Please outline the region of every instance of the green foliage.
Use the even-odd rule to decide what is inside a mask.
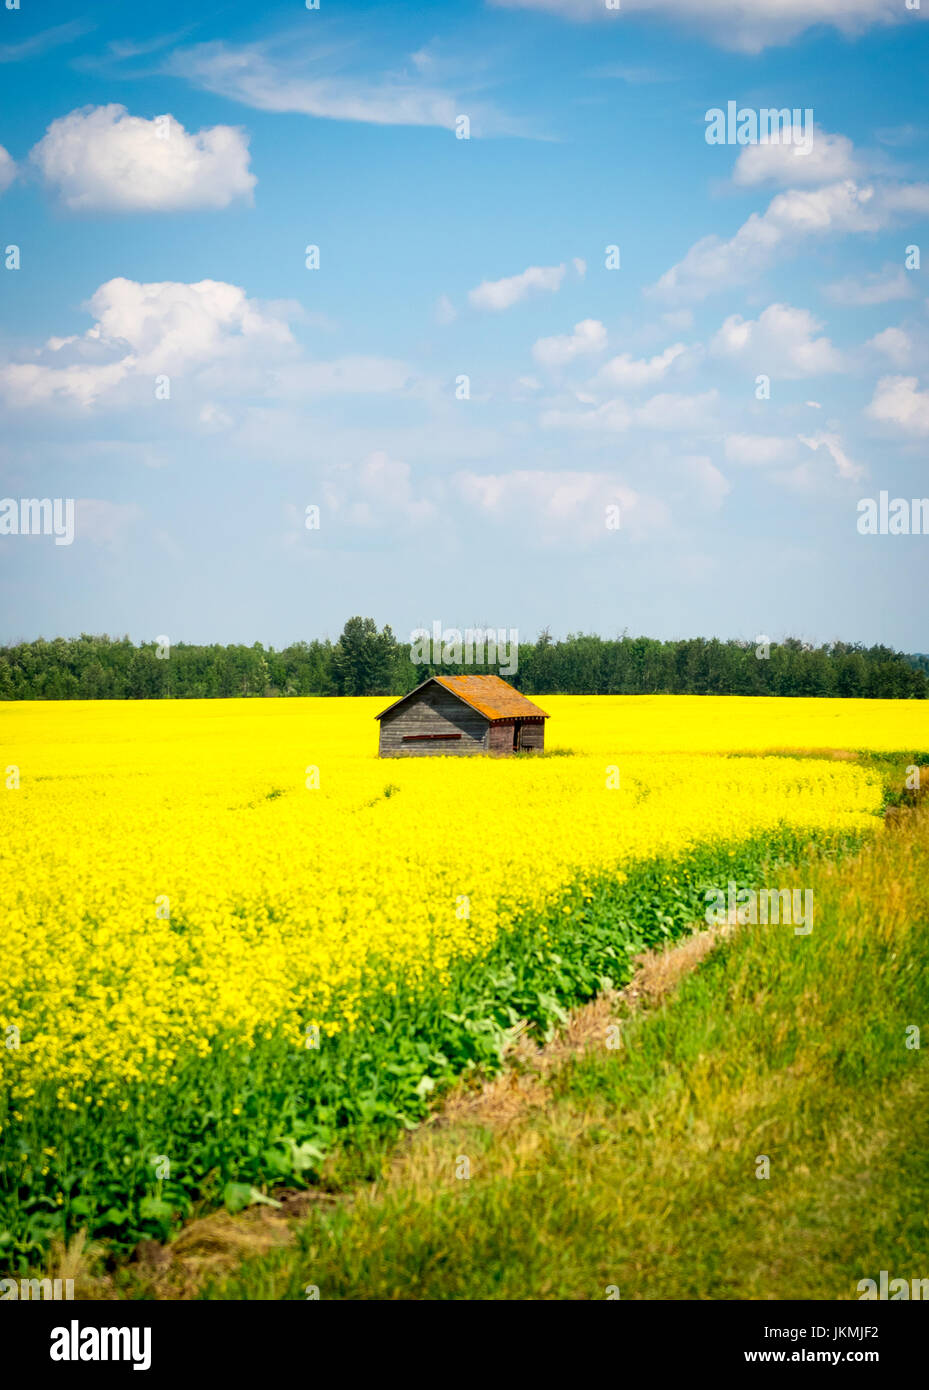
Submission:
[[[201,698],[330,695],[404,694],[432,674],[496,671],[487,666],[417,665],[410,660],[409,645],[398,641],[388,625],[379,632],[372,618],[350,617],[337,641],[296,642],[280,651],[264,647],[175,644],[162,660],[154,643],[133,644],[130,639],[83,635],[74,639],[39,640],[0,648],[0,699]],[[837,642],[812,649],[795,638],[771,644],[769,657],[757,658],[753,642],[696,639],[664,642],[638,636],[606,640],[596,635],[572,634],[556,642],[546,630],[533,642],[519,644],[519,669],[510,681],[526,694],[721,694],[874,698],[926,698],[929,693],[929,658],[900,654],[886,647]]]
[[[347,621],[341,635],[332,652],[331,665],[331,677],[336,695],[355,696],[390,693],[393,662],[397,646],[389,625],[379,634],[373,619],[355,616]]]

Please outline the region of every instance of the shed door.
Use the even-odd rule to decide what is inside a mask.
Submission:
[[[520,743],[521,721],[515,720],[513,727],[513,752],[519,751],[520,747]]]

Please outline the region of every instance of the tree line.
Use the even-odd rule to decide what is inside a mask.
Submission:
[[[412,661],[410,644],[399,641],[388,625],[379,631],[373,619],[352,617],[337,640],[299,641],[279,650],[261,645],[134,644],[128,637],[90,636],[23,642],[0,647],[0,700],[203,698],[404,694],[432,674],[499,673],[500,665],[420,664]],[[712,694],[925,699],[929,693],[929,656],[836,641],[815,647],[792,638],[764,647],[748,641],[698,638],[666,641],[625,635],[614,640],[580,632],[556,641],[546,629],[532,642],[519,644],[517,670],[504,678],[526,694]]]

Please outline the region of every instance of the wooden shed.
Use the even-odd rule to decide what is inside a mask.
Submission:
[[[379,756],[461,755],[487,753],[505,755],[521,750],[542,750],[544,746],[544,722],[549,716],[499,676],[493,675],[433,676],[376,716],[380,723]]]

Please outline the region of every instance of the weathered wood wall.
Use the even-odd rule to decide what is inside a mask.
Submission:
[[[495,723],[489,728],[488,751],[497,755],[513,754],[513,722],[505,723]],[[520,749],[535,750],[544,750],[544,721],[535,722],[517,721],[520,725],[519,738]]]
[[[524,749],[543,750],[544,746],[545,723],[542,719],[539,723],[532,722],[523,724],[520,733],[520,747]]]
[[[494,724],[489,728],[488,749],[493,754],[512,754],[513,748],[513,729],[512,724]]]
[[[490,726],[486,718],[440,686],[430,686],[383,717],[380,722],[379,756],[461,756],[487,751],[487,737]],[[460,734],[460,739],[425,739],[421,735]],[[406,736],[420,736],[413,741],[404,742]]]

